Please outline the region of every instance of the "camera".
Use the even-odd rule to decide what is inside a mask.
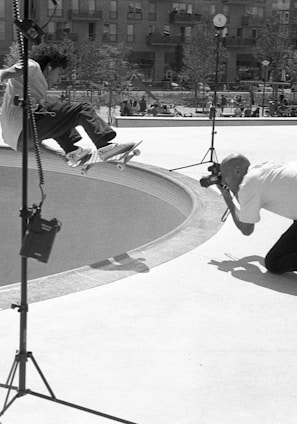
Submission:
[[[209,167],[208,168],[209,173],[210,171],[210,175],[203,177],[200,180],[200,185],[205,188],[215,184],[221,184],[222,182],[220,170],[220,164],[215,162]]]

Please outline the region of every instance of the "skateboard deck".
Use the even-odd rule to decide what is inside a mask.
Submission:
[[[135,156],[140,156],[141,152],[137,147],[141,144],[143,140],[136,143],[130,143],[123,145],[121,150],[121,145],[118,145],[119,149],[116,155],[113,154],[111,149],[110,155],[111,153],[110,159],[107,152],[107,157],[103,160],[97,155],[94,159],[91,154],[86,156],[78,166],[82,175],[86,175],[93,166],[97,164],[101,164],[107,162],[115,163],[117,167],[121,171],[125,169],[126,164]]]

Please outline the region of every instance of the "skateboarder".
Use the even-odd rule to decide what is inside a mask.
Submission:
[[[109,142],[115,138],[116,132],[98,115],[89,103],[68,103],[57,101],[47,101],[47,92],[58,80],[60,74],[67,66],[67,56],[58,52],[55,48],[39,45],[31,52],[28,64],[28,86],[34,108],[34,113],[39,140],[50,138],[55,139],[64,151],[69,164],[73,166],[89,153],[90,149],[82,148],[74,145],[82,138],[75,127],[81,124],[96,147],[96,154],[102,155],[104,161],[104,152],[114,149],[116,155],[117,144]],[[22,124],[23,110],[19,105],[15,105],[15,96],[23,97],[23,71],[21,62],[10,67],[0,70],[0,83],[7,81],[2,107],[1,120],[2,133],[4,141],[15,150],[22,150]]]

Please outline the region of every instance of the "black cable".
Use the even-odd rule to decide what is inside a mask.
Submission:
[[[51,16],[50,16],[48,20],[41,28],[43,29],[47,27],[50,22],[51,22],[54,17],[56,13],[57,8],[59,3],[58,2],[54,0],[54,1],[52,0],[52,1],[55,6]]]
[[[42,195],[42,199],[40,204],[41,206],[45,198],[45,195],[41,186],[45,183],[44,179],[44,175],[41,161],[40,148],[40,142],[38,138],[38,134],[36,124],[32,99],[30,90],[28,87],[28,92],[27,96],[29,113],[30,133],[33,139],[33,143],[36,162],[39,179],[39,185]],[[20,60],[22,67],[24,67],[24,40],[23,35],[17,27],[17,41],[19,50]],[[19,7],[18,0],[13,0],[13,11],[15,20],[20,21],[20,12]]]

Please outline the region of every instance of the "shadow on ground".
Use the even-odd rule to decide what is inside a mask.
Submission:
[[[234,277],[240,280],[252,283],[265,288],[279,292],[297,296],[297,273],[288,273],[281,275],[273,274],[265,270],[263,272],[264,262],[264,258],[257,255],[252,255],[236,260],[227,260],[221,261],[211,260],[209,264],[217,266],[218,270],[229,273]]]
[[[127,253],[126,253],[98,262],[94,264],[90,265],[91,268],[104,270],[105,271],[133,271],[137,273],[144,273],[149,272],[149,268],[146,264],[142,263],[145,262],[145,258],[133,258]]]

